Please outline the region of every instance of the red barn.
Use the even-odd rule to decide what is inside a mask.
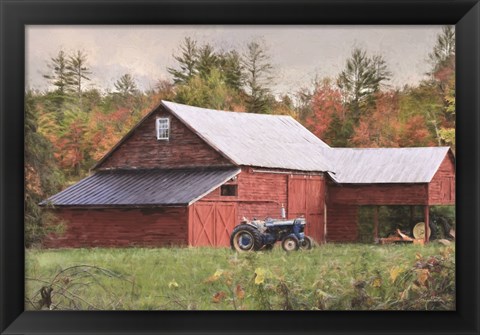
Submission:
[[[307,233],[319,241],[354,241],[356,237],[358,207],[362,205],[413,205],[454,204],[454,158],[448,148],[378,149],[332,149],[289,116],[267,115],[218,111],[194,107],[164,101],[146,116],[93,167],[91,176],[40,203],[50,208],[67,223],[65,234],[50,237],[46,242],[48,247],[189,245],[196,246],[228,246],[231,229],[245,216],[249,218],[279,217],[281,206],[285,207],[288,217],[305,216],[307,220]]]

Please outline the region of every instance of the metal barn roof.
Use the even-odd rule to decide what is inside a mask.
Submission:
[[[181,205],[188,205],[209,193],[239,173],[241,169],[235,168],[223,169],[219,168],[211,169],[181,169],[161,170],[157,169],[147,170],[120,170],[100,171],[84,179],[70,187],[40,203],[40,205],[69,206],[120,206],[124,205],[135,206],[149,206],[162,205],[166,206]]]
[[[449,151],[449,147],[418,147],[414,148],[370,148],[366,149],[346,148],[332,148],[330,155],[334,173],[333,178],[340,183],[364,184],[377,183],[429,183],[440,166],[440,165]]]
[[[250,166],[308,171],[330,171],[335,169],[329,162],[327,153],[331,148],[290,116],[272,115],[221,111],[201,108],[169,102],[162,100],[162,104],[210,145],[237,164]]]

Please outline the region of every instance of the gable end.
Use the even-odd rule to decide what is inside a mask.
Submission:
[[[207,167],[232,166],[232,162],[214,149],[167,109],[163,105],[159,105],[148,114],[93,167],[94,170],[115,169],[179,168],[209,166]],[[157,137],[156,118],[169,118],[169,140],[159,140]]]

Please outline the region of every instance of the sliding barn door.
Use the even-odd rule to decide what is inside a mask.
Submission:
[[[307,223],[306,230],[306,234],[310,236],[320,243],[324,241],[324,209],[325,187],[325,183],[323,178],[319,176],[310,176],[290,175],[288,182],[288,218],[294,218],[302,216],[306,218]]]

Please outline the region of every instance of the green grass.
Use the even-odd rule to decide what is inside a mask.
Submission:
[[[215,310],[245,309],[250,310],[288,309],[351,310],[365,309],[382,310],[442,310],[455,308],[455,277],[454,246],[446,247],[432,242],[429,246],[411,245],[389,245],[385,246],[353,244],[345,245],[327,244],[308,251],[300,251],[287,254],[278,246],[271,251],[243,254],[237,254],[228,249],[200,248],[177,248],[75,249],[49,250],[29,249],[26,254],[26,309],[39,309],[40,291],[42,287],[52,287],[51,308],[62,309],[182,310],[186,309]]]

